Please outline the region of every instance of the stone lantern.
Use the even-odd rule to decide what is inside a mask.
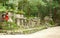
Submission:
[[[24,11],[22,11],[18,12],[15,16],[17,25],[19,26],[24,24],[24,22],[23,22],[25,19],[23,12]]]

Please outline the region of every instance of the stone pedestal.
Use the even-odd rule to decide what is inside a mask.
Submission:
[[[17,24],[19,27],[20,23],[20,19],[17,19]]]

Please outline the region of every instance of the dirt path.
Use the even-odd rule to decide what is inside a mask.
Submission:
[[[33,34],[31,34],[33,38],[60,38],[60,26],[58,27],[54,27],[50,28],[37,32]]]
[[[12,36],[14,38],[60,38],[60,26],[58,27],[54,27],[43,30],[32,34],[26,35],[16,35]],[[11,36],[7,36],[8,35],[4,36],[7,38],[8,37],[10,38]],[[0,36],[0,38],[1,38],[1,37]]]

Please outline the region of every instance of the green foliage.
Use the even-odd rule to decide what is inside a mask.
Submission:
[[[50,11],[49,13],[51,7],[51,9],[53,9],[59,7],[59,0],[54,0],[50,2],[50,0],[18,0],[17,4],[18,2],[18,6],[15,5],[15,3],[17,1],[15,0],[14,0],[15,2],[12,3],[8,3],[8,2],[9,1],[5,0],[6,4],[5,3],[6,9],[11,10],[9,9],[13,9],[13,12],[15,10],[16,12],[16,6],[20,12],[20,10],[23,10],[25,12],[25,16],[38,16],[38,12],[40,15],[45,15],[43,16],[49,15]],[[3,2],[5,1],[1,0],[0,2],[4,3]],[[4,8],[5,8],[5,7],[4,6]],[[19,13],[19,12],[18,11],[18,13]]]
[[[18,11],[17,14],[24,14],[26,13],[22,10],[20,11]]]
[[[9,3],[8,1],[10,0],[4,0],[5,1],[1,0],[0,0],[1,6],[0,7],[0,11],[6,11],[6,9],[10,11],[12,9],[13,9],[12,12],[13,10],[15,14],[17,11],[18,14],[21,13],[25,15],[27,17],[32,17],[36,16],[37,18],[37,16],[42,18],[42,19],[46,16],[50,16],[50,12],[53,16],[54,12],[54,9],[57,8],[57,9],[60,8],[59,4],[60,6],[60,0],[51,0],[53,1],[49,0],[17,0],[19,1],[15,0],[14,1],[14,3],[12,0],[9,1],[12,1],[12,2]],[[21,10],[23,11],[20,11]],[[51,11],[52,11],[52,12],[51,13]]]
[[[5,2],[9,0],[0,0],[0,3],[4,3]]]
[[[2,11],[6,11],[6,10],[5,6],[0,6],[0,13]]]
[[[15,23],[7,22],[3,22],[2,27],[3,30],[8,30],[17,29],[18,27]]]

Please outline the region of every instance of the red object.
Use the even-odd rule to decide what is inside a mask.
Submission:
[[[5,17],[6,22],[7,21],[8,21],[9,18],[7,14]]]

